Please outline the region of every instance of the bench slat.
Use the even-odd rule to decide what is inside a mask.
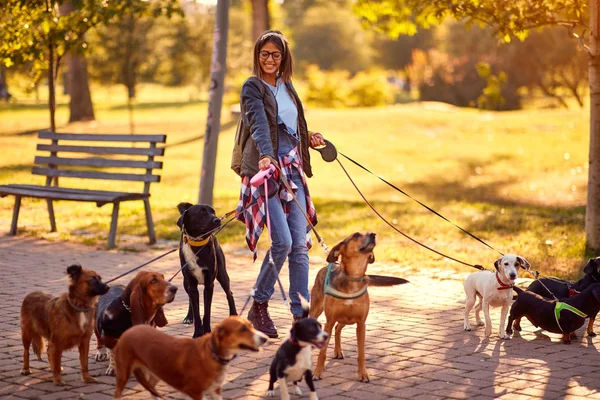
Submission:
[[[70,166],[106,167],[140,168],[147,169],[161,169],[163,165],[163,162],[151,161],[141,161],[119,160],[115,160],[103,158],[70,158],[54,157],[36,156],[33,163],[40,164],[65,165]]]
[[[65,188],[51,187],[47,186],[21,185],[12,184],[8,185],[0,185],[0,196],[13,195],[28,197],[40,198],[56,200],[63,200],[82,201],[104,203],[119,201],[138,200],[148,198],[149,194],[103,191],[80,189],[75,189],[59,190]]]
[[[156,175],[146,174],[145,175],[139,174],[110,173],[106,172],[87,171],[63,170],[49,168],[33,167],[32,170],[32,174],[53,177],[63,177],[84,178],[95,179],[118,180],[132,181],[151,182],[160,182],[160,176]]]
[[[166,143],[166,135],[160,134],[150,134],[146,135],[142,134],[137,135],[127,134],[83,134],[61,133],[55,133],[46,130],[39,132],[38,137],[41,139],[64,140],[96,141],[134,142],[141,142],[162,143]]]
[[[140,148],[118,147],[85,146],[78,146],[50,144],[38,144],[36,148],[37,150],[41,151],[60,152],[58,151],[78,153],[101,154],[112,154],[135,155],[158,156],[164,155],[164,148]]]

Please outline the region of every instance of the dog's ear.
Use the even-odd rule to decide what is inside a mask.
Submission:
[[[216,212],[212,207],[208,206],[207,207],[209,210],[210,214],[215,215],[216,215]]]
[[[78,264],[74,264],[70,266],[69,266],[66,271],[69,276],[73,281],[77,281],[80,276],[82,272],[82,266]]]
[[[168,320],[167,320],[162,306],[159,306],[156,312],[155,316],[153,320],[154,325],[158,327],[163,327],[167,325],[168,324]]]
[[[184,213],[178,218],[177,223],[178,227],[181,229],[183,225],[184,215],[185,217],[185,210]]]
[[[592,258],[591,257],[588,261],[588,262],[584,268],[583,272],[586,274],[591,274],[594,272],[595,262],[596,259]]]
[[[503,257],[501,257],[494,262],[494,266],[496,270],[499,270],[501,262]]]
[[[375,258],[374,253],[370,253],[368,260],[368,263],[371,264],[375,262]]]
[[[521,266],[523,268],[528,271],[530,270],[530,264],[525,258],[518,256],[517,255],[517,259]]]
[[[340,255],[341,251],[341,248],[345,245],[345,241],[341,241],[332,248],[326,259],[328,263],[335,263],[338,259]]]
[[[133,325],[138,325],[145,324],[144,298],[145,294],[145,288],[143,276],[144,271],[142,271],[132,280],[126,289],[126,292],[129,292],[129,304],[131,312],[131,319]]]
[[[182,202],[177,205],[177,208],[182,215],[188,209],[193,206],[193,204],[186,202]]]

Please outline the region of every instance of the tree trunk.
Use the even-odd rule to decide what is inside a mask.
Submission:
[[[90,121],[95,119],[89,86],[89,82],[87,68],[87,64],[84,56],[72,50],[67,57],[67,79],[66,86],[68,89],[70,97],[70,115],[69,122],[84,121]],[[60,15],[67,15],[75,10],[71,0],[65,0],[59,7],[59,11]]]
[[[226,69],[226,61],[228,30],[228,0],[218,0],[216,17],[214,29],[213,50],[211,64],[211,75],[208,110],[208,115],[205,136],[204,152],[203,156],[199,197],[199,202],[205,204],[212,205],[213,201],[213,193],[218,139],[222,101],[224,89],[224,81]]]
[[[270,25],[269,11],[268,6],[268,0],[252,0],[252,12],[253,26],[252,28],[253,40],[255,40],[264,32],[269,29]]]
[[[8,101],[11,97],[10,93],[8,89],[8,85],[6,75],[6,68],[4,65],[0,65],[0,100],[4,100]]]
[[[49,99],[48,101],[50,113],[50,129],[52,132],[56,132],[55,115],[56,106],[55,89],[55,63],[56,59],[53,42],[48,45],[49,53],[48,59],[49,61],[48,76],[48,83]]]
[[[590,0],[590,24],[589,67],[590,105],[590,137],[588,183],[588,191],[586,213],[586,249],[596,257],[600,252],[600,24],[599,17],[600,0]]]

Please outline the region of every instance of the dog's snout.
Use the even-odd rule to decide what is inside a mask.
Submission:
[[[327,340],[329,336],[326,332],[323,332],[323,340]]]
[[[174,285],[170,285],[168,290],[172,293],[176,293],[178,289],[178,287]]]
[[[517,275],[516,273],[510,273],[509,276],[511,279],[516,279]]]

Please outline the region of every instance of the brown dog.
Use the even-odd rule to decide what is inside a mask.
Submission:
[[[317,318],[325,310],[326,322],[324,329],[328,336],[327,343],[320,351],[316,368],[313,374],[314,379],[321,379],[324,369],[327,349],[333,328],[336,322],[334,358],[339,359],[343,358],[343,353],[341,347],[341,330],[346,325],[358,324],[356,329],[358,353],[358,372],[359,380],[369,382],[369,377],[365,365],[365,344],[366,326],[365,322],[369,313],[370,301],[367,289],[369,282],[369,278],[366,274],[368,264],[374,262],[375,233],[364,234],[355,233],[336,245],[328,255],[327,260],[332,266],[327,285],[326,284],[328,267],[322,268],[318,273],[311,291],[310,317]],[[333,265],[341,256],[341,262],[337,265]]]
[[[267,336],[255,330],[249,320],[236,316],[231,316],[215,326],[213,332],[196,339],[170,336],[148,326],[135,326],[125,332],[118,342],[115,352],[117,367],[115,399],[119,399],[132,372],[139,383],[156,397],[160,397],[155,387],[159,379],[195,400],[202,400],[205,391],[214,399],[221,399],[221,390],[225,377],[226,367],[239,351],[257,351],[267,340]]]
[[[31,344],[37,357],[40,361],[44,346],[44,337],[48,342],[48,361],[53,374],[53,381],[55,385],[64,385],[61,376],[61,359],[63,351],[78,346],[82,377],[83,381],[87,383],[96,382],[88,373],[88,354],[93,325],[95,311],[94,307],[98,297],[108,291],[109,287],[101,281],[101,278],[95,271],[84,269],[79,265],[72,265],[66,269],[70,280],[68,293],[64,293],[58,297],[41,292],[32,292],[24,298],[21,309],[21,332],[24,349],[22,375],[30,375],[29,356],[29,349]]]
[[[113,286],[105,295],[101,296],[96,307],[96,317],[95,332],[97,340],[97,353],[95,357],[96,361],[104,361],[109,360],[109,365],[105,373],[107,375],[114,375],[115,367],[113,351],[120,336],[128,329],[135,325],[148,324],[153,326],[164,327],[168,323],[162,306],[173,301],[178,288],[165,280],[164,275],[157,272],[141,271],[130,281],[127,287]]]

